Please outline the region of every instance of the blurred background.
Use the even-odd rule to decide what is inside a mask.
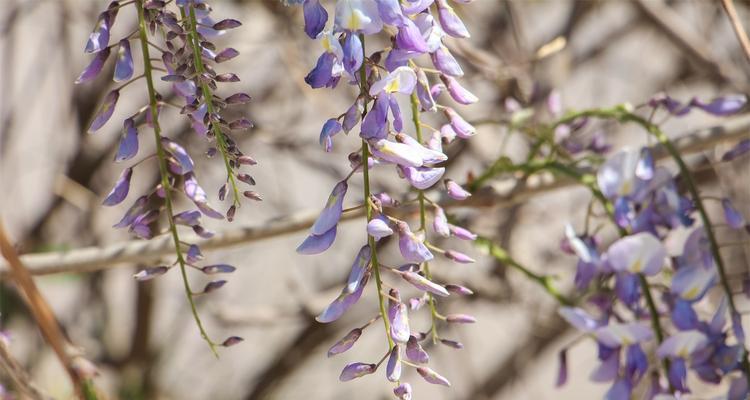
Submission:
[[[198,307],[212,337],[241,336],[246,341],[213,357],[197,332],[176,271],[146,283],[135,283],[131,274],[153,263],[113,263],[92,271],[49,274],[36,279],[68,337],[100,368],[97,386],[114,399],[389,399],[391,389],[380,374],[341,384],[337,379],[342,366],[351,361],[377,361],[384,345],[379,326],[368,329],[352,351],[326,359],[327,348],[352,328],[371,318],[376,310],[374,293],[369,293],[341,320],[325,326],[313,319],[336,295],[365,236],[362,218],[343,223],[334,247],[320,256],[300,256],[293,251],[307,233],[305,225],[230,247],[204,252],[207,263],[225,262],[238,267],[222,290],[200,299]],[[565,110],[643,103],[660,91],[682,100],[748,92],[750,67],[718,2],[706,0],[661,1],[479,0],[456,7],[472,34],[471,39],[448,42],[466,72],[465,83],[482,101],[459,111],[478,126],[479,135],[448,148],[453,160],[447,176],[463,183],[502,155],[522,161],[529,144],[521,135],[509,136],[506,123],[514,102],[532,110],[543,110],[549,92],[558,92]],[[106,2],[91,0],[1,0],[0,27],[0,215],[19,252],[61,254],[80,248],[112,245],[132,240],[125,231],[111,229],[134,199],[158,178],[155,166],[147,163],[136,169],[128,202],[106,209],[99,205],[124,166],[112,163],[123,118],[147,102],[144,84],[133,84],[126,89],[110,122],[93,136],[84,132],[104,95],[113,87],[106,71],[95,82],[77,87],[72,83],[91,58],[82,52],[88,36]],[[264,202],[244,204],[232,225],[221,223],[208,226],[220,232],[269,227],[290,221],[306,221],[322,208],[333,185],[350,171],[346,155],[360,146],[356,137],[337,137],[333,153],[324,153],[317,142],[322,122],[345,111],[356,95],[343,84],[335,90],[312,90],[302,81],[323,49],[303,34],[301,7],[285,7],[275,0],[214,0],[214,19],[237,18],[244,24],[217,41],[240,50],[240,56],[218,68],[238,73],[253,102],[241,110],[256,126],[239,140],[241,148],[260,162],[253,172]],[[464,342],[463,351],[440,346],[431,349],[431,366],[452,381],[452,389],[426,384],[410,368],[406,375],[418,399],[599,399],[608,387],[587,380],[596,362],[595,347],[586,340],[574,343],[568,353],[571,377],[565,387],[555,388],[558,352],[578,337],[556,314],[556,304],[525,278],[470,246],[458,247],[479,261],[471,266],[438,261],[433,269],[441,281],[461,283],[476,289],[476,296],[442,301],[442,310],[475,314],[478,324],[443,328],[444,336]],[[493,183],[497,196],[480,206],[451,211],[458,221],[507,248],[515,258],[536,272],[556,276],[563,291],[571,287],[576,260],[558,250],[566,223],[581,224],[589,196],[587,191],[565,185],[535,192],[504,179]],[[40,388],[56,399],[72,396],[68,378],[40,335],[6,273],[0,287],[0,327],[9,340],[9,350]],[[715,168],[713,162],[726,143],[694,147],[689,158],[706,194],[728,193],[745,215],[750,215],[750,171],[747,158]],[[175,112],[161,117],[165,133],[190,145],[202,183],[217,206],[215,193],[222,181],[222,166],[198,156],[208,147]],[[696,113],[664,122],[663,129],[671,138],[707,133],[749,136],[747,115],[721,120]],[[606,123],[593,126],[615,147],[650,143],[637,127]],[[733,276],[740,281],[748,271],[748,247],[729,248]],[[374,175],[375,190],[404,196],[404,184],[388,173]],[[122,9],[111,37],[120,38],[136,28],[132,9]],[[750,1],[735,1],[741,20],[750,26]],[[362,186],[354,178],[347,204],[361,201]],[[384,257],[396,259],[392,244],[385,244]],[[710,398],[712,387],[694,398]],[[13,387],[1,371],[0,384]],[[412,326],[428,326],[417,316]],[[197,288],[205,277],[192,276]]]

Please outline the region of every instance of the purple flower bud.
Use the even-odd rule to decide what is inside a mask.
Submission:
[[[154,267],[146,268],[133,275],[134,278],[139,281],[146,281],[154,278],[161,275],[165,274],[169,269],[168,267],[164,266]]]
[[[342,181],[337,183],[333,189],[323,210],[320,215],[311,228],[311,233],[315,235],[321,235],[337,225],[341,217],[343,209],[343,201],[348,188],[348,185],[346,181]]]
[[[423,349],[419,343],[416,337],[412,335],[409,338],[407,342],[405,354],[407,359],[412,362],[420,364],[425,364],[429,362],[429,356]]]
[[[464,286],[453,284],[447,284],[446,286],[445,284],[445,289],[450,293],[451,293],[464,296],[473,295],[474,293],[472,290]]]
[[[476,323],[476,319],[472,316],[465,314],[450,314],[446,316],[446,322],[451,323]]]
[[[454,77],[446,75],[441,75],[441,79],[445,84],[450,95],[454,100],[460,104],[467,105],[475,103],[478,101],[478,98],[472,93],[462,86]]]
[[[244,191],[243,194],[243,196],[249,199],[257,201],[261,201],[263,200],[260,194],[254,191]]]
[[[731,149],[723,154],[721,160],[725,162],[734,160],[735,159],[750,151],[750,139],[744,139],[738,143]]]
[[[429,188],[439,181],[442,177],[445,171],[443,167],[438,168],[422,167],[408,167],[398,166],[405,179],[414,187],[420,190],[425,190]]]
[[[113,188],[105,199],[102,204],[106,206],[111,206],[116,205],[120,203],[126,198],[129,191],[130,182],[132,175],[132,167],[124,169],[118,178]]]
[[[413,311],[416,311],[422,308],[426,303],[428,299],[424,294],[422,296],[415,298],[410,298],[408,301],[409,305],[409,309]]]
[[[246,130],[254,127],[254,124],[249,120],[245,118],[241,118],[230,122],[228,126],[232,130]]]
[[[465,75],[462,68],[450,52],[447,47],[441,44],[435,52],[431,53],[431,58],[434,66],[445,75],[457,77]]]
[[[350,132],[359,121],[363,110],[363,102],[362,98],[358,98],[350,107],[347,111],[344,117],[342,125],[343,130],[347,133]]]
[[[194,173],[190,172],[184,175],[185,178],[183,186],[185,195],[196,204],[203,214],[209,217],[217,219],[223,219],[223,215],[209,206],[207,197],[205,192],[199,185],[195,177]]]
[[[119,98],[119,90],[113,90],[107,94],[97,112],[94,117],[90,126],[88,130],[89,133],[93,133],[102,127],[109,120],[113,113],[116,105]]]
[[[725,220],[729,226],[735,229],[742,229],[745,225],[745,220],[742,214],[733,206],[731,202],[728,198],[724,198],[721,202],[723,210]]]
[[[342,46],[343,56],[342,63],[346,71],[353,75],[360,69],[363,61],[363,51],[362,44],[358,35],[349,33],[345,38]]]
[[[417,372],[428,382],[433,384],[437,384],[449,387],[451,386],[450,382],[445,378],[433,370],[428,367],[418,367]]]
[[[339,380],[343,382],[349,381],[375,372],[377,367],[375,364],[371,364],[358,362],[347,364],[340,374]]]
[[[117,14],[117,8],[118,3],[116,1],[109,4],[108,9],[100,14],[96,26],[90,35],[84,51],[87,53],[91,53],[100,52],[108,49],[110,34],[110,30]]]
[[[209,293],[219,289],[224,286],[227,282],[226,280],[215,280],[217,281],[212,281],[207,284],[204,288],[202,293]]]
[[[678,358],[671,361],[667,376],[670,386],[676,390],[682,392],[689,392],[689,389],[687,387],[687,371],[686,362],[683,358]]]
[[[365,116],[362,122],[360,136],[365,139],[384,140],[387,135],[387,116],[390,105],[389,99],[390,95],[387,93],[381,93],[375,100],[373,107]]]
[[[345,289],[346,292],[353,293],[359,289],[359,285],[364,283],[364,277],[367,272],[371,257],[371,250],[369,245],[364,245],[359,251],[354,261],[347,281],[347,285]]]
[[[214,264],[216,265],[211,265],[201,268],[202,272],[206,274],[229,273],[233,272],[237,269],[235,267],[227,264]]]
[[[242,25],[243,24],[239,21],[235,19],[224,19],[214,24],[212,27],[214,30],[218,31],[236,28]]]
[[[164,148],[178,162],[171,171],[177,174],[183,175],[192,171],[194,165],[193,161],[187,152],[182,146],[171,140],[165,137],[161,137],[161,143]]]
[[[193,225],[192,228],[195,233],[202,238],[206,239],[210,239],[214,236],[214,232],[207,230],[200,225]]]
[[[388,96],[389,104],[389,108],[393,117],[392,125],[394,130],[399,131],[403,130],[403,121],[401,112],[400,107],[397,100],[395,96]]]
[[[444,255],[448,258],[456,262],[464,264],[472,263],[476,262],[476,261],[467,255],[463,253],[453,250],[447,250]]]
[[[374,156],[386,161],[405,166],[418,167],[422,166],[423,162],[422,154],[416,149],[411,146],[401,143],[380,139],[382,140],[372,141],[369,142],[372,153]]]
[[[590,315],[585,311],[579,308],[568,307],[564,306],[559,309],[558,312],[567,322],[577,329],[583,332],[591,332],[599,326],[599,323]]]
[[[717,116],[728,116],[737,113],[743,109],[747,103],[747,97],[742,94],[736,94],[734,95],[729,95],[717,98],[708,103],[705,103],[695,98],[691,100],[690,105],[697,107],[710,114]]]
[[[304,79],[307,84],[316,89],[324,87],[335,87],[339,79],[338,77],[334,77],[332,73],[336,56],[332,53],[328,52],[324,52],[318,59],[316,65],[308,74]]]
[[[432,293],[441,296],[448,296],[449,294],[448,290],[444,287],[433,282],[415,272],[405,272],[401,274],[402,278],[411,284],[418,289],[423,291]]]
[[[453,142],[457,136],[457,135],[451,124],[445,124],[441,127],[440,132],[440,134],[442,143],[447,144],[449,144]]]
[[[248,165],[252,166],[253,165],[257,165],[257,161],[255,161],[252,157],[245,155],[238,157],[237,161],[242,165]]]
[[[464,24],[446,0],[436,0],[438,11],[438,16],[442,29],[449,35],[458,38],[469,38],[470,35]]]
[[[137,154],[139,146],[138,137],[137,138],[138,131],[132,118],[124,119],[124,128],[123,126],[124,133],[119,144],[117,153],[115,156],[115,161],[118,162],[124,161],[132,158]]]
[[[239,53],[236,49],[232,48],[226,48],[220,52],[214,57],[214,61],[217,63],[221,63],[232,59],[239,55]]]
[[[434,207],[434,211],[433,228],[436,233],[444,237],[450,237],[450,229],[448,221],[443,209],[436,205]]]
[[[387,363],[386,372],[386,376],[388,380],[392,382],[396,382],[400,380],[401,375],[402,371],[401,359],[400,348],[399,344],[395,344],[391,350]]]
[[[368,222],[367,227],[367,233],[372,236],[377,240],[390,235],[393,234],[393,230],[390,227],[387,219],[383,216],[379,215]]]
[[[402,255],[408,262],[421,263],[433,259],[434,257],[427,247],[424,244],[422,240],[418,238],[414,233],[412,233],[407,223],[403,222],[398,222],[397,227],[399,234],[399,248]]]
[[[393,390],[394,395],[400,400],[412,400],[412,389],[410,384],[408,383],[403,383],[401,384],[395,388]]]
[[[430,149],[424,146],[418,141],[410,136],[402,133],[399,133],[395,135],[396,140],[399,142],[410,146],[421,154],[423,160],[423,164],[433,164],[442,162],[447,160],[448,158],[444,153]]]
[[[122,39],[119,43],[117,58],[114,71],[113,80],[116,82],[124,81],[132,78],[134,70],[133,61],[129,41],[128,39]]]
[[[297,247],[296,251],[297,253],[309,255],[322,253],[330,247],[335,240],[337,229],[337,225],[334,225],[331,229],[320,235],[311,234]]]
[[[97,53],[90,63],[82,72],[74,83],[79,84],[87,82],[96,78],[101,71],[106,61],[110,54],[110,48],[105,48],[105,49]]]
[[[460,342],[452,340],[444,339],[440,339],[441,344],[442,344],[455,349],[463,349],[464,345]]]
[[[248,174],[240,173],[241,174],[237,174],[237,179],[244,183],[245,183],[252,186],[256,184],[255,180],[252,176]]]
[[[558,373],[556,381],[556,387],[562,387],[566,383],[568,376],[567,348],[565,348],[558,353]]]
[[[312,39],[316,39],[325,27],[328,18],[328,14],[324,7],[320,4],[318,0],[305,0],[303,4],[303,11],[305,24],[304,29],[306,34]]]
[[[400,49],[420,53],[425,53],[429,51],[428,46],[421,32],[415,23],[410,18],[403,18],[401,26],[399,26],[397,35],[396,35],[395,40],[396,46]]]
[[[449,224],[450,232],[459,239],[471,241],[477,240],[478,235],[462,227],[456,226],[451,224],[450,226]]]
[[[357,290],[354,292],[349,292],[344,289],[340,295],[320,314],[316,318],[317,321],[321,323],[329,323],[338,319],[353,305],[358,301],[361,296],[369,275],[365,275]]]
[[[236,93],[224,99],[227,104],[243,104],[247,103],[251,101],[251,97],[248,94],[244,93]]]
[[[444,112],[450,122],[451,127],[458,137],[463,139],[467,139],[472,136],[476,134],[476,128],[463,119],[457,112],[451,108],[446,108]]]
[[[185,211],[174,215],[174,223],[183,225],[190,226],[198,225],[200,222],[200,212],[195,210],[190,211]]]
[[[327,356],[331,357],[335,355],[340,354],[346,351],[352,347],[362,334],[362,330],[359,328],[355,328],[340,340],[333,345],[328,351]]]
[[[462,187],[450,179],[445,179],[444,183],[448,196],[456,200],[464,200],[472,195],[471,193],[462,188]]]
[[[389,294],[393,298],[389,299],[388,310],[388,317],[390,324],[390,336],[395,342],[406,343],[410,335],[409,323],[406,305],[401,302],[398,291],[395,289],[391,289]],[[395,301],[394,299],[398,299],[399,301]]]
[[[186,253],[186,261],[190,264],[194,264],[199,261],[203,259],[203,256],[200,250],[199,246],[195,245],[196,244],[191,244],[188,249]]]
[[[386,24],[394,26],[401,26],[405,17],[402,12],[401,7],[398,0],[376,0],[379,14],[383,22]]]
[[[236,336],[231,336],[223,341],[222,344],[223,347],[230,347],[240,343],[240,342],[244,341],[244,339],[240,337]]]
[[[232,73],[224,73],[222,74],[218,74],[214,79],[218,82],[238,82],[241,80],[240,79],[236,74]]]
[[[422,69],[417,69],[417,84],[416,86],[418,99],[423,110],[432,112],[437,109],[435,101],[430,91],[429,85],[429,81],[426,75]]]
[[[333,142],[332,137],[341,131],[342,127],[338,120],[331,118],[323,125],[320,135],[319,140],[320,145],[323,146],[326,152],[330,152],[332,150]]]

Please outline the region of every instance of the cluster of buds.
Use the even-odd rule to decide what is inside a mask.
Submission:
[[[626,148],[609,156],[596,171],[595,188],[610,220],[620,233],[620,238],[604,249],[587,225],[584,234],[577,234],[571,226],[567,226],[563,249],[579,259],[574,284],[581,293],[594,293],[586,297],[586,306],[561,308],[560,313],[570,324],[596,341],[600,364],[592,371],[591,380],[598,382],[612,382],[606,398],[616,400],[631,399],[638,386],[644,387],[645,399],[677,399],[691,392],[688,383],[688,371],[709,384],[727,384],[727,399],[746,399],[749,394],[748,379],[749,368],[743,327],[726,279],[726,272],[714,232],[717,225],[710,222],[702,203],[707,200],[718,200],[722,206],[726,227],[741,234],[750,233],[746,220],[727,198],[698,196],[693,181],[682,169],[677,177],[666,167],[656,165],[649,148]],[[650,107],[663,108],[672,115],[685,115],[693,107],[718,116],[733,114],[743,109],[747,101],[744,96],[728,96],[704,103],[695,98],[686,106],[666,96],[658,96],[649,103]],[[712,288],[719,288],[724,294],[715,312],[703,316],[701,311]],[[750,151],[750,140],[744,140],[723,155],[722,162],[731,161]],[[665,241],[673,242],[682,230],[689,233],[681,251],[669,251]],[[568,376],[564,349],[558,384],[563,384]],[[680,192],[678,181],[690,188],[690,197]],[[650,348],[656,348],[655,355],[650,358],[645,352]]]
[[[336,0],[332,26],[328,25],[329,13],[318,0],[291,1],[303,6],[306,35],[321,42],[324,51],[304,80],[313,88],[336,87],[342,80],[357,87],[360,94],[343,114],[324,122],[319,141],[327,153],[333,149],[335,136],[341,132],[349,133],[359,125],[361,149],[349,155],[352,172],[335,186],[324,209],[297,251],[304,254],[316,254],[325,251],[334,243],[349,179],[361,171],[364,181],[364,207],[367,211],[367,243],[358,251],[346,284],[341,293],[317,318],[320,322],[328,323],[337,320],[359,299],[368,281],[375,280],[381,312],[366,324],[351,331],[331,348],[329,356],[342,353],[352,347],[364,329],[379,319],[383,319],[388,345],[379,363],[349,363],[341,372],[340,381],[346,381],[372,373],[386,360],[386,378],[395,384],[394,394],[401,399],[411,398],[412,387],[401,379],[402,366],[413,367],[427,382],[449,386],[449,381],[427,366],[429,357],[420,343],[427,339],[455,348],[464,347],[461,343],[441,337],[436,329],[439,323],[461,324],[476,322],[470,315],[443,315],[438,312],[436,296],[471,295],[471,290],[459,285],[441,285],[433,281],[428,264],[437,254],[458,263],[473,263],[473,258],[460,252],[442,249],[429,242],[427,235],[429,230],[438,236],[474,240],[477,236],[465,229],[450,223],[442,207],[425,195],[424,190],[442,186],[447,196],[462,201],[472,195],[453,180],[443,178],[446,169],[440,165],[448,159],[442,148],[458,138],[468,140],[477,130],[439,97],[444,93],[455,103],[466,105],[476,102],[478,98],[458,82],[463,70],[445,44],[444,37],[467,38],[470,33],[447,0]],[[372,193],[370,189],[370,172],[391,168],[416,191],[417,198],[400,203],[387,193]],[[377,257],[379,242],[394,234],[398,234],[398,247],[403,259],[388,265]],[[412,229],[408,222],[396,217],[399,206],[418,203],[420,217],[418,229]],[[409,314],[423,307],[430,308],[431,326],[423,332],[409,325]],[[406,133],[399,99],[401,95],[410,98],[415,137]],[[382,270],[397,281],[403,281],[419,294],[404,301],[395,282],[386,283]],[[365,51],[365,39],[374,35],[388,36],[390,47]],[[446,122],[438,130],[420,122],[421,113],[444,114]],[[433,63],[430,68],[419,66],[424,61]],[[432,225],[427,222],[428,214],[432,214]],[[429,129],[431,133],[423,135],[423,129]]]
[[[201,216],[232,221],[242,196],[237,181],[250,185],[256,184],[250,175],[240,171],[240,167],[255,165],[255,160],[240,151],[230,133],[251,128],[253,123],[244,118],[228,122],[221,115],[228,106],[247,103],[251,97],[243,92],[223,98],[214,94],[219,84],[240,81],[235,73],[216,73],[214,66],[238,56],[238,52],[232,48],[218,50],[211,40],[242,24],[237,20],[227,19],[216,22],[210,17],[211,7],[202,0],[178,0],[174,2],[155,0],[137,0],[124,2],[113,1],[100,15],[96,26],[89,38],[85,51],[95,56],[75,83],[87,82],[99,76],[111,53],[115,55],[113,81],[122,83],[106,95],[88,130],[93,134],[110,121],[122,90],[140,78],[146,81],[150,102],[124,120],[122,137],[115,158],[116,163],[135,159],[139,152],[139,133],[146,125],[154,131],[156,153],[143,156],[122,172],[114,187],[104,200],[104,205],[113,206],[126,200],[135,167],[148,160],[156,159],[161,180],[148,193],[138,197],[115,227],[126,228],[140,238],[149,239],[161,234],[172,235],[177,259],[172,264],[148,268],[134,275],[137,280],[147,280],[166,273],[174,266],[179,266],[193,313],[202,335],[214,350],[214,344],[207,336],[195,310],[193,297],[220,288],[227,281],[219,280],[209,282],[201,292],[192,292],[185,270],[189,267],[208,275],[232,272],[234,267],[222,264],[199,267],[202,256],[199,246],[181,241],[178,226],[187,226],[200,237],[209,238],[214,234],[201,225]],[[220,154],[227,174],[226,183],[218,189],[218,199],[223,202],[229,190],[233,200],[224,215],[209,204],[208,196],[197,180],[193,159],[182,145],[162,131],[159,121],[162,108],[173,107],[188,118],[194,132],[209,142],[208,157]],[[134,7],[138,17],[138,29],[116,42],[109,39],[117,15],[127,6]],[[196,205],[197,210],[175,211],[175,196],[179,192]],[[143,72],[136,76],[131,46],[133,42],[141,48]],[[169,83],[169,94],[159,93],[155,85],[154,71],[162,72],[161,81]],[[256,200],[261,199],[257,193],[247,189],[243,196]],[[159,231],[159,222],[165,214],[169,229]],[[226,346],[237,343],[240,339],[233,336],[220,344]],[[154,51],[160,56],[151,56]]]

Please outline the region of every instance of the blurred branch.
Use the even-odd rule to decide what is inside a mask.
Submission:
[[[722,0],[722,5],[730,21],[734,31],[741,45],[745,55],[750,62],[750,40],[742,24],[736,9],[734,5],[732,0]]]
[[[0,339],[0,368],[6,372],[14,383],[18,391],[22,396],[21,398],[33,400],[42,400],[47,399],[50,397],[43,394],[30,379],[27,373],[18,362],[10,353],[6,342],[2,339]]]
[[[40,275],[73,272],[79,273],[119,267],[134,262],[153,262],[173,252],[173,245],[169,237],[164,236],[147,241],[136,240],[114,244],[103,247],[89,247],[68,251],[49,253],[30,254],[22,257],[23,262],[27,265],[31,274]],[[317,217],[318,212],[307,211],[286,216],[268,221],[260,226],[250,226],[218,232],[212,239],[202,239],[198,237],[189,237],[185,240],[195,243],[205,250],[218,249],[280,236],[306,230],[311,226]],[[530,181],[522,190],[510,193],[491,187],[484,188],[465,201],[459,202],[444,197],[439,203],[446,208],[507,207],[524,202],[537,195],[558,189],[572,186],[575,183],[562,178],[551,182]],[[709,149],[721,142],[734,141],[747,137],[750,133],[750,124],[746,119],[741,122],[713,127],[697,131],[674,140],[676,145],[681,154],[694,153]],[[412,207],[402,207],[393,211],[393,215],[398,216],[409,215],[416,210]],[[362,216],[362,209],[343,214],[342,220],[356,219]],[[657,145],[653,149],[655,159],[663,159],[668,155],[661,146]],[[8,273],[8,266],[0,264],[0,277]]]

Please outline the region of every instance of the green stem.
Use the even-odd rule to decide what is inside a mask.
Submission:
[[[150,59],[146,22],[144,13],[143,0],[136,0],[139,25],[139,34],[144,64],[144,74],[146,79],[149,98],[149,106],[151,114],[162,187],[164,191],[165,207],[171,235],[173,239],[176,254],[182,277],[185,292],[193,315],[202,337],[208,344],[213,354],[218,357],[215,345],[209,338],[198,314],[187,275],[185,261],[180,246],[180,240],[174,218],[171,190],[166,154],[161,143],[161,130],[158,118],[158,103],[156,91],[154,87],[152,72],[152,67]]]
[[[415,129],[418,142],[423,143],[422,126],[419,113],[419,101],[415,90],[410,96],[412,119]],[[428,292],[428,301],[431,313],[431,328],[430,330],[433,343],[436,344],[438,340],[437,327],[436,321],[438,316],[436,304],[433,294]],[[418,190],[418,198],[420,218],[420,230],[426,235],[427,231],[426,226],[426,218],[425,195],[423,190]],[[430,281],[432,278],[428,262],[423,262],[424,267],[425,277]]]
[[[194,61],[197,77],[194,81],[200,86],[206,106],[208,115],[213,115],[215,112],[215,107],[213,103],[213,95],[210,88],[207,83],[204,82],[199,78],[206,72],[201,53],[200,41],[197,30],[197,22],[193,3],[188,3],[189,16],[188,16],[190,24],[188,33],[190,45],[192,49]],[[233,192],[233,204],[240,207],[240,196],[239,191],[232,168],[230,164],[227,142],[219,124],[211,123],[211,129],[217,140],[218,148],[222,155],[227,173],[227,177]],[[185,11],[181,7],[181,13],[184,20],[185,17]]]
[[[380,265],[378,261],[377,246],[375,238],[368,234],[367,236],[368,242],[371,252],[371,264],[375,279],[379,305],[379,309],[384,325],[386,337],[387,337],[389,350],[393,348],[395,344],[390,334],[390,325],[389,321],[382,289],[382,281],[380,273]],[[364,191],[364,202],[366,206],[366,216],[368,223],[373,219],[373,207],[370,201],[371,192],[369,176],[369,165],[368,160],[370,156],[368,144],[363,138],[361,145]],[[366,64],[364,61],[360,69],[360,89],[361,95],[365,98],[362,121],[367,113],[367,102],[366,98],[367,94],[366,81]],[[364,35],[360,35],[360,40],[362,44],[363,60],[366,60],[365,47],[365,40]]]

